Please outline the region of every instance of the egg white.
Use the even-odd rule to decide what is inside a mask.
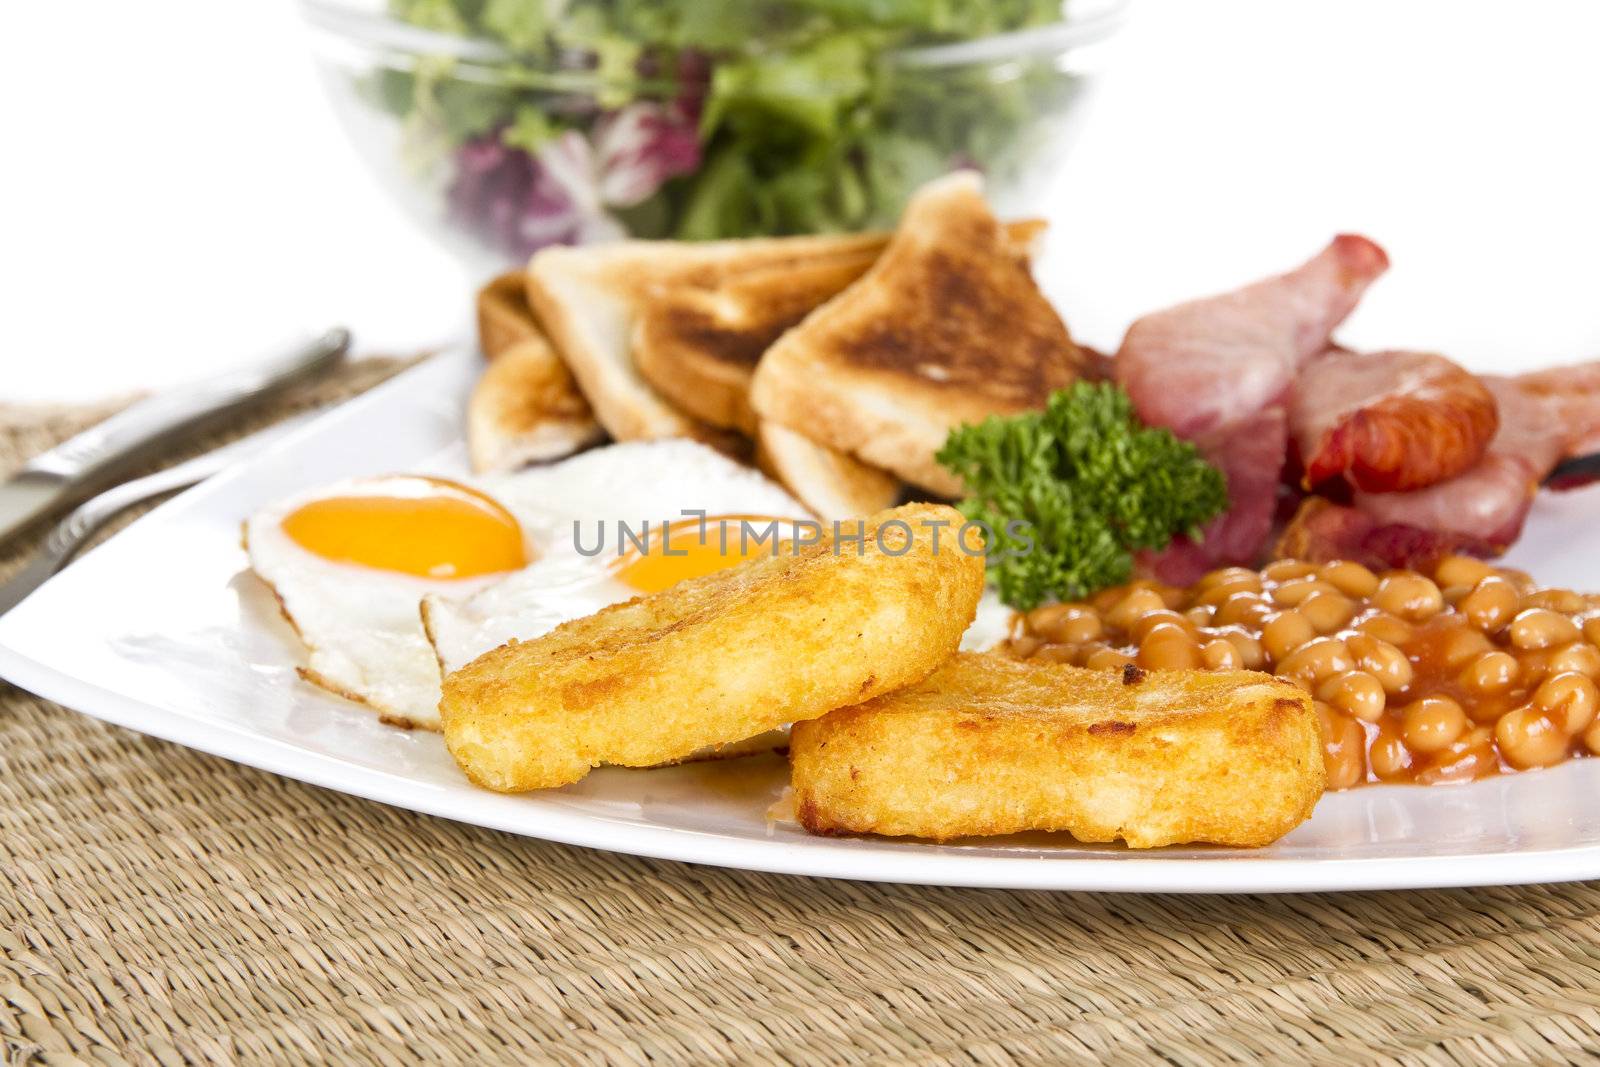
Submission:
[[[487,483],[483,488],[519,517],[535,499],[545,502],[539,525],[532,527],[542,558],[520,571],[467,596],[435,594],[426,597],[427,630],[444,671],[450,673],[513,638],[525,640],[543,635],[558,625],[639,595],[639,591],[616,579],[611,569],[620,546],[617,523],[624,522],[637,534],[646,520],[657,530],[662,522],[684,521],[683,511],[703,512],[708,516],[740,514],[799,520],[811,514],[777,484],[700,443],[682,439],[614,445],[586,453],[558,466],[522,472],[513,484]],[[575,537],[573,522],[582,526]]]
[[[364,482],[349,479],[281,502],[254,514],[246,523],[245,540],[251,568],[275,593],[281,609],[306,648],[306,662],[300,672],[307,681],[373,708],[388,722],[436,729],[440,671],[420,622],[417,605],[429,593],[464,594],[492,583],[498,576],[460,580],[430,579],[330,560],[303,548],[282,529],[282,520],[303,504],[360,490]]]
[[[989,651],[1011,636],[1015,626],[1016,612],[1001,601],[998,592],[991,586],[987,586],[979,602],[974,620],[964,634],[960,646],[961,651]]]
[[[346,495],[369,481],[349,480],[296,496],[259,511],[246,522],[246,545],[252,570],[271,587],[308,652],[303,674],[312,683],[368,705],[392,722],[437,730],[441,662],[450,671],[511,638],[532,639],[560,624],[638,594],[613,576],[616,523],[625,521],[633,530],[681,519],[684,510],[804,519],[810,514],[784,490],[760,474],[695,441],[677,439],[610,445],[558,463],[494,477],[454,479],[495,499],[520,522],[533,563],[512,574],[453,580],[426,579],[326,559],[301,547],[280,528],[284,517],[315,499]],[[574,523],[586,549],[595,547],[600,521],[605,523],[607,550],[589,557],[576,550]],[[429,628],[424,629],[420,604],[428,599]]]

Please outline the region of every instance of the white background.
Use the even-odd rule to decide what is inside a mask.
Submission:
[[[1600,4],[1361,0],[1140,0],[1046,210],[1057,222],[1042,274],[1076,333],[1107,348],[1138,312],[1290,266],[1340,229],[1361,229],[1387,246],[1395,264],[1343,335],[1351,344],[1437,348],[1481,369],[1600,358],[1600,62]],[[365,351],[407,352],[457,335],[467,323],[471,278],[387,202],[325,106],[296,10],[288,0],[81,2],[22,5],[6,17],[7,57],[0,70],[6,141],[0,186],[0,400],[83,399],[176,381],[247,359],[262,341],[295,324],[349,323]]]

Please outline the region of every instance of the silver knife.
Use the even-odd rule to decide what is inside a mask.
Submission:
[[[279,355],[254,365],[142,400],[52,449],[33,458],[0,487],[0,545],[21,528],[89,488],[102,485],[129,468],[149,458],[178,435],[336,365],[348,350],[351,338],[347,329],[335,328],[309,340],[299,340]]]
[[[318,412],[312,412],[294,417],[192,459],[111,488],[79,506],[50,531],[34,556],[18,571],[0,584],[0,615],[4,614],[65,565],[95,531],[127,508],[161,494],[194,485],[232,465],[264,451],[266,447],[308,422]]]

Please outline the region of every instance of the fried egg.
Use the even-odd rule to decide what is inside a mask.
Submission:
[[[389,722],[436,729],[441,666],[451,670],[511,638],[530,639],[568,620],[774,549],[774,542],[810,516],[803,506],[765,476],[691,440],[615,444],[554,464],[496,477],[457,480],[406,474],[348,480],[284,500],[248,518],[244,535],[251,569],[270,586],[308,653],[302,676],[315,685],[369,705]]]
[[[978,604],[974,619],[963,636],[960,646],[961,651],[988,651],[1018,633],[1018,614],[1002,601],[993,586],[986,586]]]

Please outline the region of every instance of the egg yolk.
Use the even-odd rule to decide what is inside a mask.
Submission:
[[[747,514],[685,519],[651,529],[641,548],[629,542],[617,560],[616,577],[641,593],[660,592],[684,580],[724,570],[752,558],[769,557],[794,536],[794,521]],[[776,523],[776,534],[769,534],[769,525]]]
[[[307,502],[285,517],[280,526],[300,547],[329,560],[428,578],[461,579],[519,569],[529,562],[522,531],[516,518],[495,500],[469,487],[448,480],[416,476],[377,479],[361,490]]]

